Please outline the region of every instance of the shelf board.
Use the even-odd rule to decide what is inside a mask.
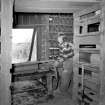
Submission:
[[[91,101],[90,101],[87,99],[86,98],[82,99],[82,93],[78,94],[77,98],[81,101],[83,101],[89,103],[89,105],[90,105]]]
[[[91,32],[89,33],[85,33],[76,35],[75,37],[84,37],[93,36],[97,36],[101,35],[102,32]]]
[[[94,101],[97,101],[99,99],[97,94],[94,94],[94,92],[86,89],[84,92],[85,96],[86,95]],[[91,94],[92,92],[93,94],[94,95]]]
[[[87,76],[83,76],[85,77],[83,79],[82,75],[78,75],[78,79],[79,77],[82,81],[82,78],[85,82],[86,81],[90,82],[94,84],[99,84],[99,78],[95,78]]]
[[[96,93],[100,92],[99,91],[99,85],[101,84],[97,83],[93,82],[95,81],[84,79],[84,83],[83,81],[84,85],[83,83],[84,88],[86,88]],[[78,76],[78,78],[82,78],[83,77]],[[80,84],[82,82],[80,81],[79,81]],[[81,79],[81,80],[82,80],[83,79]],[[78,83],[78,82],[77,82],[77,83]]]
[[[96,83],[92,81],[86,80],[84,82],[84,86],[91,89],[92,91],[97,92],[99,89],[99,84]]]
[[[99,73],[100,68],[99,65],[92,64],[86,63],[80,63],[80,65],[84,65],[84,68],[93,72],[98,73]]]
[[[100,68],[99,65],[92,64],[81,62],[80,63],[76,63],[75,65],[81,67],[82,67],[83,64],[84,68],[84,69],[89,70],[95,73],[99,73],[100,72]]]
[[[89,19],[90,20],[98,18],[101,19],[101,16],[100,15],[96,15],[91,17],[85,18],[80,20],[80,23],[83,23],[85,21],[86,23]]]
[[[100,54],[100,50],[99,49],[91,48],[81,48],[80,47],[79,52],[83,52],[96,54]]]
[[[99,91],[95,90],[93,90],[90,88],[84,85],[84,89],[90,91],[94,94],[98,95]],[[80,92],[82,92],[82,87],[78,87],[78,92],[82,93]]]
[[[94,65],[89,63],[81,62],[78,63],[81,65],[92,67],[95,68],[93,67],[98,67],[98,66],[94,64]]]

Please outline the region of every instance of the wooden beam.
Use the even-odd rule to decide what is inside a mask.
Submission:
[[[103,34],[101,36],[101,42],[103,42],[101,48],[102,48],[101,53],[101,64],[100,62],[101,66],[100,64],[101,71],[100,69],[101,73],[100,74],[100,78],[101,82],[100,80],[101,84],[100,91],[101,99],[100,97],[101,101],[100,99],[100,105],[104,105],[105,103],[105,90],[104,92],[105,88],[105,46],[104,48],[105,44],[105,1],[103,1],[102,6],[102,18],[101,16],[102,20],[101,29]]]
[[[76,2],[101,2],[103,0],[49,0],[52,1],[63,1]],[[42,1],[49,1],[47,0],[39,0]]]
[[[31,46],[30,50],[29,57],[28,61],[31,61],[33,50],[35,46],[34,45],[35,39],[36,29],[34,28],[33,34],[31,42]]]
[[[53,0],[50,1],[46,0],[42,1],[44,0],[37,1],[33,0],[15,0],[15,11],[18,12],[49,12],[53,13],[52,12],[71,13],[79,9],[81,10],[81,9],[89,7],[93,5],[93,4],[97,4],[100,2],[92,2],[90,1],[92,0],[88,0],[91,2],[88,2],[82,0],[81,2],[77,0],[78,1],[75,1],[71,0],[73,1],[65,0],[67,1],[61,0],[62,1],[58,0],[57,1]]]
[[[52,1],[63,1],[76,2],[101,2],[103,0],[49,0]],[[42,1],[50,1],[48,0],[39,0]]]
[[[0,80],[0,105],[11,105],[11,98],[10,91],[9,87],[11,82],[10,70],[11,66],[11,44],[12,40],[11,42],[12,30],[11,32],[12,26],[12,14],[13,0],[2,0],[1,3],[1,21],[2,19],[1,24],[1,59],[0,63],[1,63]]]

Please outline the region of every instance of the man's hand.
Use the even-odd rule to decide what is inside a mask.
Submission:
[[[59,59],[55,60],[54,66],[57,67],[61,66],[63,63],[64,59],[62,58],[57,58]]]
[[[56,60],[54,64],[55,67],[58,67],[59,65],[59,61]]]
[[[62,58],[60,58],[59,61],[61,63],[65,60]]]

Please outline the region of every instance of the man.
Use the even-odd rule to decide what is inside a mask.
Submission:
[[[56,67],[59,63],[63,63],[63,69],[65,70],[62,71],[60,85],[59,87],[61,92],[66,93],[68,92],[71,80],[72,80],[73,70],[73,59],[72,59],[74,55],[73,46],[73,44],[68,41],[67,42],[67,38],[65,34],[63,33],[58,33],[58,40],[60,52],[60,54],[56,63],[55,64]]]

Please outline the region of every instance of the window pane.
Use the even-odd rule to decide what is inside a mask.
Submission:
[[[33,29],[13,29],[12,32],[12,63],[16,63],[25,62],[28,60],[30,49],[33,32]]]

